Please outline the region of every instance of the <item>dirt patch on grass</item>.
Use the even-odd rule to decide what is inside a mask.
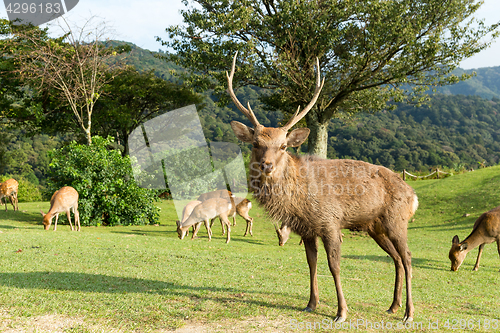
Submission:
[[[221,322],[213,323],[188,323],[184,326],[176,330],[159,331],[165,333],[175,332],[176,333],[205,333],[228,332],[234,333],[253,332],[268,332],[273,333],[290,332],[289,319],[281,316],[271,319],[264,316],[260,316],[258,317],[254,317],[241,320],[225,320]]]
[[[5,333],[50,333],[56,332],[66,333],[70,332],[81,333],[96,333],[104,332],[108,333],[137,332],[141,332],[140,327],[133,330],[122,330],[106,326],[85,323],[85,318],[73,318],[61,315],[52,314],[28,318],[14,318],[4,313],[0,313],[0,332]],[[151,332],[160,333],[205,333],[228,332],[234,333],[253,332],[269,332],[274,333],[289,332],[289,319],[281,317],[271,319],[264,316],[260,316],[241,320],[225,320],[215,323],[205,323],[189,322],[181,328],[174,330],[154,330]]]

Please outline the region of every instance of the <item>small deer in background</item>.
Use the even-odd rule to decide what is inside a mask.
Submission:
[[[280,220],[303,239],[310,272],[310,297],[305,311],[312,311],[316,309],[319,300],[317,274],[318,237],[322,239],[336,287],[338,309],[335,322],[345,321],[347,314],[347,304],[342,290],[340,278],[340,265],[342,236],[341,229],[356,229],[366,231],[394,261],[396,273],[393,301],[387,312],[394,313],[402,304],[402,294],[403,278],[406,278],[406,308],[403,321],[411,321],[414,314],[411,289],[412,270],[411,255],[407,243],[407,229],[408,221],[418,208],[418,200],[414,190],[395,173],[384,167],[355,160],[329,160],[311,156],[296,156],[287,151],[287,147],[298,147],[307,139],[310,130],[306,128],[290,129],[312,109],[323,87],[320,76],[319,60],[316,61],[316,84],[312,99],[306,107],[299,113],[299,109],[284,126],[279,128],[265,127],[260,124],[249,104],[247,109],[237,99],[232,86],[236,63],[236,54],[233,59],[231,70],[227,75],[229,95],[237,107],[253,124],[253,128],[236,121],[231,121],[231,127],[239,140],[253,145],[250,163],[250,189],[254,192],[254,196],[264,207],[274,220]]]
[[[182,214],[182,219],[181,221],[177,220],[175,224],[179,225],[185,222],[188,218],[192,212],[195,207],[202,202],[197,200],[196,200],[189,202],[184,208]],[[195,233],[197,225],[201,225],[202,222],[201,222],[192,226],[193,230],[192,240],[196,237],[196,233]],[[188,235],[188,231],[187,234],[185,235]]]
[[[7,202],[6,198],[8,198],[14,209],[14,211],[18,211],[18,183],[14,178],[13,180],[12,178],[7,180],[2,183],[0,183],[0,204],[2,199],[4,200],[5,206],[5,211],[7,211]]]
[[[75,227],[77,226],[77,231],[80,231],[80,219],[78,209],[78,200],[79,196],[77,191],[73,187],[67,186],[55,191],[50,201],[50,209],[46,215],[41,209],[40,211],[43,217],[44,230],[49,230],[50,226],[52,222],[52,219],[55,215],[54,231],[56,231],[57,227],[58,218],[60,213],[66,212],[67,217],[72,231],[74,230],[72,223],[71,224],[70,210],[73,212],[75,220]]]
[[[252,230],[253,222],[253,218],[249,216],[249,211],[252,207],[251,201],[245,198],[237,197],[231,197],[231,202],[233,206],[227,217],[232,217],[233,221],[233,226],[237,225],[236,224],[236,213],[240,216],[247,222],[246,229],[244,236],[250,235],[253,236]],[[222,234],[225,235],[225,230],[224,223],[219,219],[221,223],[222,227]],[[211,228],[213,224],[213,219],[210,224]]]
[[[230,223],[228,219],[228,215],[232,207],[231,202],[221,198],[213,198],[207,200],[196,206],[194,208],[187,220],[181,223],[177,220],[177,230],[179,238],[183,239],[186,235],[190,226],[194,225],[200,222],[204,222],[205,226],[207,229],[209,241],[211,240],[212,232],[210,226],[210,220],[220,217],[227,227],[227,236],[226,243],[229,243],[230,239]],[[196,232],[199,227],[194,231]]]
[[[205,193],[199,196],[197,200],[202,201],[213,198],[222,198],[230,201],[233,205],[232,209],[228,216],[233,218],[233,226],[237,225],[236,224],[236,214],[240,215],[247,223],[246,230],[244,235],[245,237],[248,233],[253,237],[252,229],[253,223],[253,219],[248,214],[249,210],[253,207],[251,201],[245,198],[235,197],[230,191],[226,190],[217,190],[211,192]],[[219,218],[222,228],[222,233],[225,234],[225,230],[223,221]],[[213,224],[213,219],[210,224],[211,228]]]
[[[500,255],[500,206],[482,214],[475,222],[471,234],[465,238],[461,243],[457,235],[454,236],[452,240],[452,245],[449,254],[449,258],[451,262],[451,271],[457,271],[463,262],[468,252],[469,252],[476,247],[479,246],[478,255],[473,271],[478,271],[480,259],[485,245],[496,241],[499,255]]]

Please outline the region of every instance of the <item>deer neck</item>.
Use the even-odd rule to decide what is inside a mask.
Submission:
[[[481,228],[475,228],[472,233],[463,240],[460,244],[461,245],[465,243],[467,243],[467,249],[463,250],[467,253],[478,246],[484,243],[485,243],[485,238]]]

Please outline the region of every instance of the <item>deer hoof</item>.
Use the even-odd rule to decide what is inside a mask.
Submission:
[[[314,310],[309,307],[307,307],[305,308],[301,311],[306,312],[311,312]]]
[[[413,318],[411,317],[406,317],[406,315],[403,319],[403,322],[406,322],[404,323],[409,322],[413,322]]]
[[[338,316],[337,315],[334,321],[334,322],[339,323],[341,323],[345,321],[347,319],[344,317]]]

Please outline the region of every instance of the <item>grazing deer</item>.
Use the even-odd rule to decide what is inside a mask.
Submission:
[[[78,192],[74,188],[69,186],[66,186],[56,191],[55,191],[50,201],[50,209],[46,215],[40,210],[43,217],[44,230],[49,230],[50,226],[52,222],[52,219],[55,215],[54,231],[56,231],[57,227],[58,218],[60,213],[66,212],[67,217],[72,231],[74,230],[72,223],[71,224],[70,209],[73,212],[75,221],[75,227],[78,225],[77,231],[80,231],[80,221],[78,209]]]
[[[500,206],[482,214],[475,222],[471,234],[465,238],[461,243],[457,235],[454,236],[452,240],[452,246],[449,253],[449,258],[451,261],[451,271],[457,271],[463,262],[468,252],[478,246],[479,246],[478,256],[473,270],[478,271],[480,259],[485,245],[496,241],[499,255],[500,255]]]
[[[182,219],[181,221],[177,220],[176,223],[178,225],[184,223],[190,215],[195,207],[199,204],[201,203],[201,201],[196,200],[189,202],[184,208],[182,214]],[[202,222],[199,223],[192,226],[193,230],[192,240],[196,237],[196,236],[195,232],[196,228],[200,223],[200,226]],[[188,235],[188,231],[186,235]]]
[[[231,202],[221,198],[213,198],[207,200],[196,206],[194,208],[187,220],[181,223],[177,220],[177,230],[179,238],[183,239],[186,235],[190,226],[197,224],[203,221],[207,229],[209,241],[211,240],[212,232],[210,226],[210,220],[215,218],[220,217],[227,227],[227,236],[226,243],[229,243],[230,239],[230,223],[228,219],[228,215],[232,207]],[[195,233],[199,228],[197,226]]]
[[[236,213],[240,216],[247,222],[246,229],[244,236],[248,234],[253,235],[252,230],[253,222],[253,218],[248,215],[249,211],[252,207],[251,201],[245,198],[237,197],[230,197],[231,202],[235,208],[231,208],[231,210],[228,215],[228,217],[232,217],[233,221],[233,226],[237,225],[236,224]],[[225,234],[225,230],[223,221],[219,217],[222,227],[222,234]],[[213,219],[210,224],[211,228],[213,224]]]
[[[347,314],[347,306],[340,282],[341,228],[365,230],[392,258],[395,264],[396,275],[393,300],[387,312],[394,313],[402,304],[403,276],[406,280],[406,306],[404,321],[411,321],[414,314],[411,289],[412,268],[411,263],[411,254],[407,245],[407,229],[408,221],[418,208],[418,200],[414,190],[401,179],[398,175],[387,168],[356,160],[331,160],[310,156],[296,156],[287,152],[287,147],[298,147],[307,139],[310,130],[306,128],[299,128],[289,132],[292,127],[305,116],[314,105],[323,86],[320,77],[319,59],[316,64],[317,71],[315,92],[309,104],[299,114],[299,109],[282,128],[263,127],[258,121],[249,105],[247,110],[238,100],[233,90],[232,84],[236,63],[236,54],[233,59],[231,73],[226,73],[228,82],[228,93],[238,109],[253,123],[254,129],[236,121],[231,122],[231,126],[238,139],[253,145],[250,163],[250,187],[254,196],[265,208],[273,219],[280,220],[294,232],[302,237],[310,272],[310,299],[304,311],[311,311],[316,309],[318,302],[317,261],[318,237],[322,239],[327,255],[329,267],[334,279],[337,293],[338,309],[335,322],[345,321]]]
[[[7,211],[7,200],[2,198],[8,198],[14,209],[14,211],[18,211],[18,183],[14,178],[13,180],[12,178],[7,180],[2,183],[0,183],[0,204],[2,199],[4,200],[5,206],[5,211]]]

